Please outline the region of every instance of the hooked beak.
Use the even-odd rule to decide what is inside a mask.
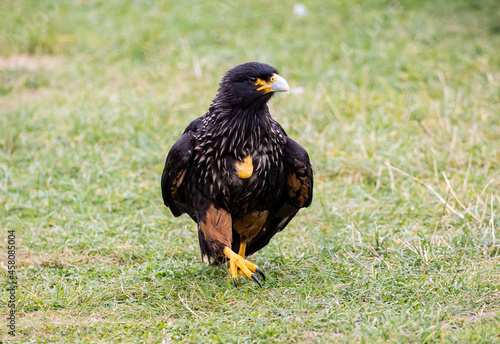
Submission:
[[[259,80],[258,85],[262,85],[256,90],[258,91],[265,90],[264,94],[272,92],[289,92],[289,87],[287,81],[282,77],[277,74],[273,74],[269,81]]]
[[[274,92],[289,92],[290,90],[287,81],[282,77],[276,74],[275,73],[276,80],[272,83],[271,88]]]

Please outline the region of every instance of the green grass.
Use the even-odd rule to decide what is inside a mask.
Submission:
[[[250,1],[240,5],[229,1],[108,2],[55,0],[2,2],[0,6],[0,227],[2,275],[6,270],[6,230],[16,230],[19,280],[17,337],[10,337],[2,320],[0,335],[5,342],[244,342],[485,343],[500,342],[500,7],[496,1],[307,1],[308,17],[292,16],[293,1]],[[166,153],[190,121],[206,112],[224,72],[238,63],[255,60],[275,65],[293,88],[304,87],[304,92],[275,96],[271,103],[272,113],[290,135],[308,150],[315,170],[315,198],[311,207],[305,210],[264,249],[251,257],[268,276],[262,289],[245,280],[237,290],[231,285],[226,267],[211,267],[201,263],[194,223],[186,217],[174,218],[162,204],[159,181]],[[0,308],[7,309],[7,293],[0,294]]]

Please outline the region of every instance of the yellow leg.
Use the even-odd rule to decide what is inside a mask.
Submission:
[[[261,274],[265,281],[265,276],[262,271],[257,265],[250,262],[240,255],[242,250],[240,245],[240,254],[237,254],[228,247],[224,247],[224,255],[228,258],[230,262],[230,266],[229,270],[232,277],[234,283],[237,288],[238,284],[238,270],[239,270],[250,279],[256,282],[262,287],[260,282],[255,273]],[[244,256],[244,249],[243,254]]]
[[[239,255],[243,258],[246,259],[245,253],[246,249],[246,244],[244,243],[240,243],[240,248],[238,254]],[[241,270],[237,269],[238,273],[240,274],[244,274]]]
[[[242,257],[245,258],[246,244],[244,243],[240,243],[240,247],[239,252],[238,254]]]

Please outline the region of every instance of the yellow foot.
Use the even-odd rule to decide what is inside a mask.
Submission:
[[[265,281],[265,276],[263,272],[257,265],[250,262],[245,259],[241,255],[237,254],[228,247],[225,247],[223,252],[230,262],[230,266],[229,270],[231,274],[234,283],[237,288],[238,286],[238,272],[239,270],[250,279],[254,281],[261,287],[262,286],[259,280],[255,274],[256,273],[260,274]],[[241,254],[241,248],[240,251]]]
[[[246,244],[244,243],[240,243],[240,248],[238,253],[242,258],[246,258],[245,255],[246,248]]]

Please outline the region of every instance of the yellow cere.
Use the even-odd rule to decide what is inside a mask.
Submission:
[[[248,156],[246,156],[243,162],[239,162],[235,163],[235,167],[238,175],[240,178],[245,179],[249,178],[253,173],[253,166],[252,157]]]
[[[264,94],[271,92],[273,92],[273,90],[271,88],[271,84],[276,81],[276,78],[274,74],[270,79],[269,83],[265,80],[258,78],[257,77],[257,82],[256,80],[255,85],[261,85],[258,89],[257,87],[257,91],[265,90]]]

